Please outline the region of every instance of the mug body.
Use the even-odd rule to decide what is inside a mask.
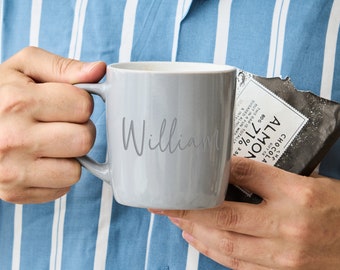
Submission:
[[[134,62],[108,65],[106,86],[107,130],[109,173],[115,198],[121,204],[139,207],[167,209],[192,209],[213,207],[223,202],[228,184],[229,168],[231,153],[236,70],[228,66],[219,66],[211,64],[162,62]]]

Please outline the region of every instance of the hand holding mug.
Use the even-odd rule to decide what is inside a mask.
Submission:
[[[0,199],[15,203],[34,203],[50,201],[59,197],[66,193],[73,184],[78,181],[81,171],[79,163],[73,158],[87,153],[92,146],[95,135],[94,125],[89,120],[93,106],[93,101],[88,93],[71,84],[79,82],[96,82],[105,74],[105,64],[101,62],[87,64],[77,61],[60,57],[37,48],[30,47],[21,51],[5,62],[0,65],[0,168]]]

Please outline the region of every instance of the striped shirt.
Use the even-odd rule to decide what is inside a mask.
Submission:
[[[339,36],[340,0],[311,0],[307,1],[291,0],[147,0],[58,0],[0,0],[0,61],[6,60],[19,50],[29,45],[37,46],[63,56],[88,61],[102,60],[108,63],[127,61],[157,60],[226,63],[262,76],[289,76],[297,88],[311,91],[326,98],[340,101],[340,40]],[[0,270],[80,269],[165,270],[180,270],[227,269],[200,254],[182,240],[181,231],[169,222],[167,218],[152,215],[147,210],[123,206],[116,203],[109,187],[84,170],[81,179],[68,194],[53,202],[36,205],[14,205],[0,200]],[[91,118],[97,127],[97,138],[90,155],[99,161],[104,161],[106,148],[104,103],[95,96],[95,109]],[[340,179],[340,167],[337,162],[340,158],[340,143],[337,143],[321,164],[319,169],[322,174]]]

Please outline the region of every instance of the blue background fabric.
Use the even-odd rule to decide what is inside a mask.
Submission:
[[[107,64],[122,61],[160,60],[226,63],[262,76],[289,76],[297,88],[340,101],[340,72],[339,3],[331,0],[312,0],[308,1],[290,0],[265,0],[261,1],[243,0],[141,0],[137,1],[109,0],[55,0],[2,0],[0,12],[1,42],[0,54],[1,63],[26,46],[34,45],[63,56],[88,61],[104,60]],[[164,217],[151,215],[147,210],[122,206],[114,201],[108,187],[84,169],[81,179],[66,196],[53,202],[36,205],[14,205],[0,200],[0,270],[19,269],[68,269],[113,269],[180,270],[227,269],[192,250],[182,239],[180,231]],[[90,155],[99,161],[104,161],[106,149],[105,124],[105,107],[101,98],[95,97],[95,109],[91,117],[97,128],[97,138]],[[340,143],[337,143],[320,165],[320,173],[340,179],[339,155]],[[325,46],[335,41],[335,52]]]

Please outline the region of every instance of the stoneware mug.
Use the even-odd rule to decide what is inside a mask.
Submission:
[[[79,158],[80,163],[94,175],[111,185],[116,201],[124,205],[147,208],[170,209],[193,209],[214,207],[223,202],[227,190],[232,143],[236,71],[234,67],[204,63],[164,62],[130,62],[126,63],[111,64],[107,68],[106,81],[102,83],[88,84],[78,84],[77,86],[101,97],[106,104],[107,159],[105,163],[99,163],[86,156]]]

